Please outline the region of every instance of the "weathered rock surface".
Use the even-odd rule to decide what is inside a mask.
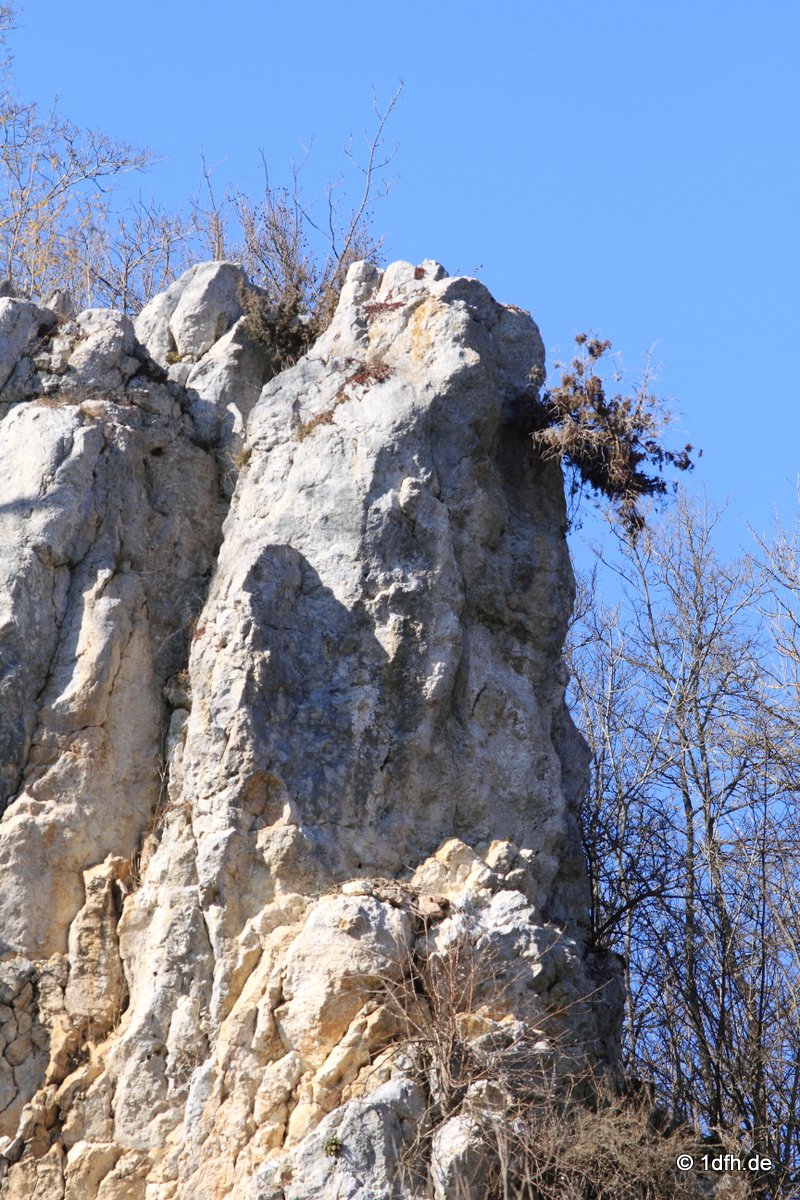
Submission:
[[[463,1178],[481,1179],[469,1133],[490,1078],[448,1090],[437,1073],[434,1027],[447,1008],[464,1055],[503,1065],[524,1049],[551,1069],[615,1060],[618,1004],[612,970],[583,946],[586,895],[574,815],[586,754],[565,710],[561,647],[572,598],[560,471],[535,459],[527,432],[543,344],[528,314],[496,303],[482,285],[426,264],[352,267],[333,324],[303,360],[274,377],[269,351],[249,336],[241,305],[242,272],[230,263],[197,266],[131,323],[117,313],[52,311],[7,298],[0,301],[0,764],[0,1051],[0,1196],[108,1200],[288,1200],[460,1195]],[[452,981],[468,972],[470,1004]]]

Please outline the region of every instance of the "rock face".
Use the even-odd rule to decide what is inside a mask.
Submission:
[[[584,946],[586,891],[574,814],[584,780],[585,752],[565,710],[561,646],[573,596],[559,468],[536,460],[527,434],[542,340],[527,313],[497,304],[478,281],[448,278],[437,264],[352,267],[333,323],[305,359],[276,375],[267,347],[250,337],[240,303],[243,275],[232,263],[197,266],[130,323],[118,314],[0,299],[0,748],[0,1197],[48,1200],[284,1200],[485,1195],[474,1124],[502,1094],[512,1049],[557,1070],[615,1061],[619,998],[611,966]],[[481,1068],[442,1073],[440,1027],[455,1028],[460,1058]]]

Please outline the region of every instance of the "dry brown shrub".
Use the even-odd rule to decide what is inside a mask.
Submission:
[[[480,1126],[486,1153],[493,1163],[486,1200],[699,1200],[707,1194],[698,1173],[678,1171],[676,1163],[679,1154],[697,1154],[696,1138],[686,1129],[660,1130],[658,1114],[650,1103],[632,1101],[587,1074],[573,1086],[555,1085],[526,1100],[513,1102],[500,1116],[484,1118]]]
[[[452,1116],[466,1116],[473,1130],[469,1169],[455,1183],[457,1200],[646,1200],[698,1200],[707,1195],[698,1173],[678,1171],[675,1161],[680,1153],[697,1154],[696,1136],[686,1128],[670,1127],[645,1088],[629,1099],[618,1079],[592,1071],[581,1048],[569,1041],[570,1010],[575,1006],[547,1009],[544,997],[541,1019],[523,1026],[509,1013],[514,964],[500,959],[490,946],[465,932],[440,951],[429,949],[426,925],[416,945],[402,964],[402,975],[381,981],[375,993],[399,1031],[394,1046],[394,1064],[417,1083],[428,1101],[412,1142],[400,1152],[399,1175],[408,1196],[431,1195],[429,1171],[436,1134]]]
[[[348,377],[329,408],[297,426],[295,432],[296,440],[302,443],[318,426],[334,424],[334,411],[349,398],[347,389],[355,385],[366,389],[391,377],[394,369],[381,361],[371,364],[362,364],[360,368]],[[350,364],[356,360],[347,360]]]
[[[296,438],[298,442],[302,442],[318,427],[322,425],[329,425],[333,424],[333,407],[318,414],[307,421],[300,424],[296,430]]]
[[[643,497],[664,495],[669,487],[661,472],[669,465],[682,472],[693,468],[691,444],[678,451],[667,450],[660,441],[670,418],[662,403],[650,392],[648,371],[632,395],[607,395],[607,385],[596,369],[612,343],[579,333],[575,339],[579,349],[569,368],[563,370],[559,384],[545,391],[535,417],[537,425],[532,440],[544,457],[556,459],[574,469],[574,492],[582,485],[611,501],[628,532],[636,533],[645,524],[638,503]]]
[[[342,214],[336,197],[337,184],[328,186],[325,223],[318,222],[301,194],[300,178],[306,159],[292,170],[292,188],[273,187],[265,161],[263,193],[256,200],[237,191],[230,199],[241,234],[241,242],[229,256],[239,261],[258,288],[244,289],[242,301],[251,334],[268,345],[281,369],[296,362],[331,322],[348,269],[355,261],[377,259],[381,243],[371,235],[370,214],[373,203],[390,191],[390,184],[381,182],[381,174],[393,155],[381,157],[385,126],[400,96],[402,83],[383,112],[373,103],[377,128],[367,143],[365,161],[359,161],[348,146],[346,154],[362,178],[362,193],[350,213]],[[219,211],[206,176],[211,203],[204,211],[205,220],[218,230],[220,223]],[[223,238],[218,237],[214,257],[223,257],[226,249]]]

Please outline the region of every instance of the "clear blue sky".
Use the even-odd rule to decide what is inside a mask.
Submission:
[[[387,138],[399,146],[391,168],[397,187],[375,212],[388,259],[436,257],[452,272],[477,273],[497,297],[532,310],[553,358],[570,352],[572,334],[587,328],[611,339],[633,369],[651,345],[661,366],[658,388],[681,414],[674,441],[690,440],[705,451],[691,484],[719,502],[736,494],[726,526],[727,550],[747,541],[746,522],[765,530],[775,504],[792,517],[800,456],[797,385],[800,188],[800,4],[795,0],[670,0],[517,0],[493,5],[442,0],[387,5],[361,0],[274,2],[270,0],[141,0],[135,5],[98,0],[30,0],[11,39],[20,98],[48,103],[57,93],[64,115],[155,151],[164,162],[135,186],[176,205],[198,187],[200,147],[220,180],[255,190],[259,182],[258,151],[263,148],[277,182],[313,135],[314,153],[306,173],[309,194],[343,170],[342,142],[370,124],[371,87],[385,103],[401,78],[406,86]]]

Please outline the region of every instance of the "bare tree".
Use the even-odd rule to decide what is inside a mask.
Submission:
[[[592,749],[593,776],[582,825],[592,881],[595,937],[625,954],[628,972],[627,1052],[631,1069],[654,1080],[677,1114],[702,1131],[759,1151],[780,1165],[758,1194],[777,1196],[797,1173],[800,1154],[800,973],[797,893],[800,880],[800,799],[796,769],[796,714],[777,704],[770,683],[788,644],[771,641],[761,616],[768,580],[750,559],[720,564],[713,547],[715,515],[680,500],[668,521],[622,539],[624,553],[617,571],[622,597],[615,607],[585,601],[573,629],[570,656],[576,713]]]
[[[124,172],[143,170],[153,161],[149,152],[136,149],[96,131],[79,129],[59,114],[56,108],[44,114],[37,105],[18,103],[11,94],[10,61],[7,55],[3,62],[2,97],[0,103],[0,269],[16,289],[41,296],[56,286],[67,287],[88,298],[92,295],[93,249],[109,215],[109,182]],[[14,23],[12,6],[0,7],[0,37],[3,41]]]
[[[120,213],[107,219],[105,227],[93,248],[85,247],[92,288],[92,301],[121,309],[127,313],[137,313],[150,298],[170,284],[198,258],[196,230],[190,216],[169,212],[155,202],[140,198]]]
[[[292,168],[291,187],[273,186],[264,161],[264,188],[256,199],[231,186],[216,188],[213,170],[202,157],[201,191],[181,211],[171,212],[143,197],[119,206],[119,176],[151,167],[153,156],[97,131],[78,129],[54,108],[44,115],[36,104],[18,103],[12,93],[9,55],[0,62],[0,271],[17,291],[45,298],[55,287],[68,289],[80,304],[110,303],[132,313],[194,262],[206,257],[239,261],[257,288],[250,291],[246,302],[254,332],[279,343],[277,357],[289,362],[304,350],[331,318],[348,266],[359,257],[375,258],[381,244],[369,234],[371,206],[390,189],[384,173],[392,155],[382,152],[386,124],[399,99],[402,83],[383,111],[374,102],[375,128],[366,138],[365,158],[361,161],[348,145],[344,152],[360,177],[357,199],[351,209],[346,209],[340,180],[326,189],[326,220],[320,221],[299,187],[303,164]],[[3,47],[14,20],[13,5],[0,6],[0,43]]]
[[[777,653],[770,679],[773,702],[793,728],[796,736],[800,733],[800,517],[796,517],[793,527],[787,529],[777,522],[772,538],[768,540],[756,535],[759,567],[764,583],[764,600],[761,613],[768,623],[777,649]],[[800,503],[800,486],[797,497]]]

